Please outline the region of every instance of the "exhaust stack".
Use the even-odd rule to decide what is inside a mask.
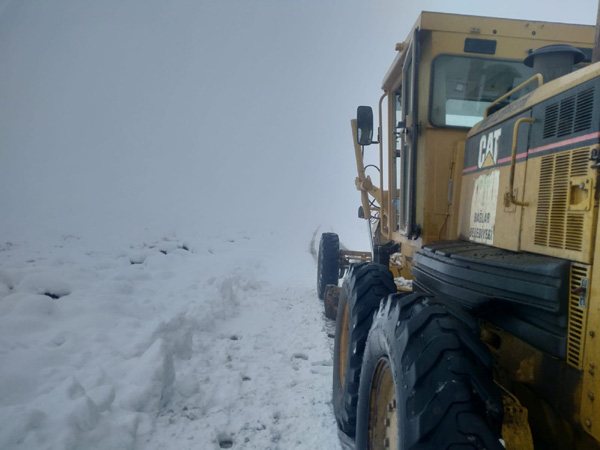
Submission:
[[[544,83],[555,79],[572,72],[574,65],[585,59],[585,54],[579,49],[569,45],[558,44],[545,46],[533,51],[530,55],[525,58],[524,63],[527,66],[533,68],[535,73],[541,73]]]

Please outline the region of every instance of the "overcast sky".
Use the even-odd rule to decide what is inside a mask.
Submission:
[[[73,233],[98,229],[136,233],[136,229],[187,230],[257,227],[287,229],[295,238],[304,239],[320,224],[323,230],[335,229],[352,244],[357,233],[364,235],[365,223],[355,218],[360,197],[353,184],[355,169],[349,123],[358,104],[377,105],[381,81],[395,54],[394,43],[403,41],[421,10],[516,18],[595,24],[597,1],[487,1],[279,0],[145,0],[94,1],[90,0],[2,0],[0,6],[0,232],[19,238],[44,228]]]

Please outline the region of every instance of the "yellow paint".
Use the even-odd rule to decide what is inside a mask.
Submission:
[[[465,38],[491,39],[497,42],[495,55],[470,54],[483,59],[523,60],[530,50],[558,42],[591,49],[594,39],[594,27],[522,20],[514,20],[422,12],[404,43],[396,45],[398,53],[382,82],[383,94],[379,102],[380,156],[380,167],[387,166],[387,177],[382,174],[375,182],[365,175],[361,147],[354,145],[358,174],[356,181],[366,217],[378,212],[381,222],[381,233],[376,237],[382,244],[391,240],[401,244],[401,264],[392,266],[394,275],[412,279],[412,257],[423,245],[435,241],[469,237],[472,215],[471,202],[478,177],[493,171],[498,171],[498,193],[495,212],[494,246],[514,251],[524,251],[566,259],[592,269],[584,314],[574,305],[569,317],[583,317],[583,331],[579,337],[573,321],[569,326],[569,333],[581,339],[581,355],[574,361],[561,361],[560,371],[555,374],[542,373],[541,364],[533,364],[532,353],[540,362],[545,356],[509,335],[497,334],[505,343],[498,368],[515,383],[535,387],[552,375],[560,376],[579,367],[582,371],[568,393],[563,385],[556,388],[577,413],[565,419],[579,424],[596,440],[600,440],[600,309],[600,266],[593,266],[594,256],[600,252],[600,238],[597,234],[596,168],[575,174],[547,173],[552,158],[583,158],[593,147],[585,147],[517,161],[516,129],[527,127],[534,119],[523,114],[534,106],[567,90],[600,76],[600,63],[590,65],[568,75],[544,84],[536,76],[528,81],[540,84],[517,108],[502,117],[492,115],[469,130],[435,127],[429,120],[429,102],[433,60],[440,55],[464,55]],[[413,119],[419,134],[416,150],[415,211],[416,224],[420,226],[420,237],[413,238],[403,235],[393,202],[400,195],[396,188],[396,150],[395,93],[408,83],[404,70],[414,44],[412,32],[420,29],[420,63],[416,89],[418,93],[418,116]],[[497,168],[491,153],[485,156],[482,172],[463,175],[465,142],[470,136],[498,126],[501,121],[516,121],[510,164]],[[527,409],[517,403],[506,403],[503,433],[508,449],[533,449]],[[572,220],[582,221],[581,236],[549,230],[545,235],[537,224],[546,207],[538,198],[541,189],[558,202],[565,202],[564,222]],[[556,197],[555,184],[566,178],[566,199]],[[546,416],[546,410],[538,405],[529,412],[535,418]],[[376,205],[370,207],[367,194],[376,199]],[[568,301],[577,302],[577,295],[572,294]],[[383,110],[388,120],[382,124]]]
[[[434,127],[429,121],[429,99],[431,68],[434,57],[443,54],[464,55],[464,40],[468,37],[497,40],[495,55],[472,55],[481,58],[523,60],[530,50],[559,42],[592,48],[595,27],[530,21],[422,12],[404,43],[396,47],[399,51],[382,84],[386,101],[381,107],[387,110],[388,121],[381,128],[383,154],[380,158],[380,167],[387,166],[388,186],[379,193],[376,198],[382,223],[382,241],[393,240],[417,249],[423,244],[440,239],[452,239],[458,237],[458,201],[461,191],[461,177],[464,149],[456,150],[466,139],[467,131],[459,129],[445,129]],[[421,226],[421,240],[408,240],[400,231],[392,202],[397,194],[394,188],[395,172],[395,103],[392,95],[403,83],[403,69],[410,50],[414,28],[421,29],[421,49],[418,85],[419,99],[419,114],[418,121],[421,126],[417,152],[416,199],[416,223]],[[371,180],[357,187],[362,191],[366,189],[370,192],[381,187],[381,179],[376,187]],[[460,172],[451,176],[449,168],[453,165]],[[508,248],[518,248],[518,243],[507,244]],[[453,182],[453,193],[449,191],[451,178]],[[522,197],[523,188],[517,188]],[[366,202],[363,196],[363,209]],[[452,202],[447,201],[449,194]]]
[[[511,397],[504,397],[504,417],[502,427],[502,438],[505,443],[506,450],[534,450],[532,434],[528,424],[528,410]]]
[[[584,341],[583,372],[583,386],[581,394],[581,420],[584,429],[596,439],[600,441],[600,324],[600,264],[595,264],[592,269],[592,274],[589,286],[587,305],[587,321],[583,337]],[[600,228],[595,229],[595,243],[594,254],[598,255],[600,251]]]

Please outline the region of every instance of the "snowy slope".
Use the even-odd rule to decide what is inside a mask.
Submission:
[[[313,284],[314,264],[306,246],[296,249],[293,262],[281,247],[281,235],[256,232],[190,237],[172,236],[141,241],[129,246],[105,242],[91,243],[75,235],[65,235],[28,242],[0,242],[0,449],[289,449],[339,449],[330,401],[332,369],[331,340]]]

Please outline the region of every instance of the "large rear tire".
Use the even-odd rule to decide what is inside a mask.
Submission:
[[[464,312],[452,309],[445,303],[418,293],[391,295],[383,302],[374,320],[365,349],[359,390],[356,441],[356,448],[368,450],[432,450],[452,448],[498,450],[503,448],[499,440],[502,421],[502,405],[501,396],[492,376],[492,359],[486,346],[480,341],[478,324]]]
[[[397,290],[392,275],[387,266],[366,262],[362,262],[351,266],[343,284],[338,303],[334,349],[333,392],[333,405],[338,427],[344,434],[354,438],[356,423],[356,410],[358,399],[358,391],[363,352],[374,314],[379,306],[381,299]]]
[[[324,300],[326,286],[330,284],[337,286],[340,272],[339,253],[339,238],[337,234],[333,233],[323,233],[320,240],[319,249],[317,260],[318,265],[317,272],[317,290],[319,299]]]

